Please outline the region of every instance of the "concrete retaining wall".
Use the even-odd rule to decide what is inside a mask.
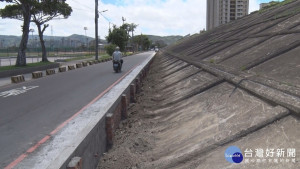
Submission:
[[[78,112],[76,117],[70,121],[68,123],[62,130],[55,134],[50,136],[52,138],[48,141],[35,152],[31,154],[14,168],[25,168],[38,169],[42,168],[49,169],[66,169],[68,165],[74,157],[82,159],[82,169],[92,169],[96,167],[102,154],[107,151],[110,145],[113,144],[112,139],[121,119],[126,117],[126,112],[125,112],[132,94],[136,93],[136,86],[138,86],[144,76],[145,76],[154,57],[154,54],[142,63],[135,68],[111,89],[106,93],[98,96],[100,99],[91,104],[90,106],[80,112]],[[133,85],[135,89],[130,89]]]

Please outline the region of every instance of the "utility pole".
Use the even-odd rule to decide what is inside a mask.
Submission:
[[[98,16],[99,18],[98,9],[98,0],[95,0],[95,51],[96,49],[95,54],[95,59],[98,60]]]

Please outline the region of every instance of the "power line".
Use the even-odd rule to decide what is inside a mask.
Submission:
[[[110,19],[109,19],[100,12],[99,11],[100,15],[102,15],[105,20],[111,23]]]
[[[83,4],[76,0],[74,0],[74,1],[83,6],[91,10],[95,10],[90,7],[84,4]]]

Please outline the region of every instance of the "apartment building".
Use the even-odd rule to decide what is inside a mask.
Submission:
[[[218,26],[222,24],[224,24],[244,16],[248,14],[249,8],[249,0],[207,0],[207,23],[206,27],[208,31],[209,30]]]

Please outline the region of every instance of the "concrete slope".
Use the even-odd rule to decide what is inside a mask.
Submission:
[[[123,165],[123,168],[213,168],[299,168],[300,130],[299,120],[300,110],[300,40],[300,0],[287,2],[283,2],[275,8],[255,13],[200,35],[197,35],[161,50],[155,59],[145,83],[137,103],[131,107],[131,119],[121,126],[115,140],[116,144],[108,154],[104,156],[100,163],[98,168],[117,168]],[[238,164],[227,162],[224,154],[227,148],[232,145],[239,147],[244,157],[242,163]]]
[[[278,6],[276,9],[256,12],[243,18],[217,28],[213,30],[200,35],[197,35],[178,44],[168,47],[167,51],[170,55],[174,55],[188,60],[192,62],[201,62],[216,67],[223,66],[223,70],[227,71],[231,71],[236,74],[244,77],[289,93],[299,96],[300,72],[299,60],[300,46],[300,1],[296,0],[286,4]]]
[[[191,65],[185,67],[179,66],[175,58],[161,53],[155,58],[148,76],[142,88],[137,104],[133,105],[130,110],[131,114],[128,121],[123,122],[117,134],[114,147],[101,160],[98,168],[118,168],[122,166],[127,169],[133,166],[140,168],[262,168],[296,168],[299,164],[299,157],[287,157],[281,158],[285,163],[267,162],[267,160],[274,160],[275,158],[266,158],[254,157],[256,149],[264,149],[271,148],[275,150],[282,149],[287,153],[287,149],[299,150],[299,118],[287,108],[259,96],[246,89],[239,87],[223,78],[216,75],[211,72],[203,70]],[[245,158],[240,165],[228,163],[224,157],[224,151],[231,145],[239,146],[243,154],[250,149],[254,152],[253,158]],[[170,66],[179,71],[170,74]],[[257,166],[256,159],[261,161]]]
[[[146,118],[154,124],[149,130],[155,133],[155,145],[152,150],[145,154],[152,157],[154,161],[144,163],[141,168],[214,168],[222,168],[226,166],[233,168],[242,166],[235,166],[224,160],[224,153],[226,148],[231,145],[239,146],[241,150],[272,147],[277,148],[285,148],[292,147],[299,150],[299,135],[297,131],[299,128],[299,122],[298,118],[290,114],[289,110],[279,105],[260,98],[247,90],[237,87],[233,84],[206,71],[200,71],[193,75],[188,70],[180,70],[191,76],[187,78],[181,78],[179,70],[179,77],[171,80],[175,83],[169,86],[169,79],[159,78],[164,77],[167,71],[161,66],[152,67],[153,72],[150,76],[152,83],[159,81],[157,85],[152,85],[145,100],[142,96],[141,103],[145,109]],[[248,164],[242,163],[247,168],[265,168],[273,165],[267,163],[260,165]],[[284,167],[293,168],[299,164],[290,162],[275,166],[278,168]],[[256,134],[265,130],[267,134]],[[167,84],[166,88],[160,89],[163,84]],[[150,88],[144,87],[145,93]],[[150,93],[160,93],[154,95]],[[293,123],[292,127],[288,126]],[[158,80],[154,79],[161,79],[164,81]]]

